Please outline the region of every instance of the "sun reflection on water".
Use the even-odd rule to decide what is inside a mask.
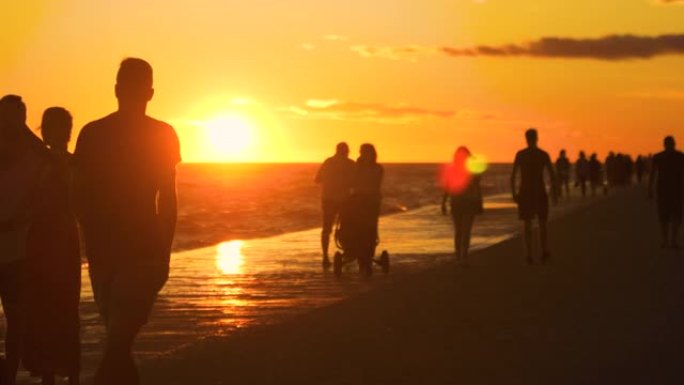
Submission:
[[[244,245],[244,242],[240,240],[231,241],[220,243],[217,247],[216,266],[221,273],[225,275],[230,275],[241,274],[244,262],[244,257],[242,253],[242,249]]]

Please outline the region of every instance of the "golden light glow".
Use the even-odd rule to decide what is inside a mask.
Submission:
[[[480,154],[474,154],[469,157],[466,163],[467,170],[474,174],[481,174],[485,172],[488,168],[488,164],[487,160],[485,156]]]
[[[211,145],[211,151],[215,154],[217,159],[236,159],[243,158],[253,144],[253,128],[250,122],[245,118],[241,116],[233,114],[228,114],[224,116],[219,116],[203,123],[203,125]]]
[[[244,242],[240,240],[231,241],[220,243],[217,247],[216,266],[221,273],[225,275],[233,275],[242,273],[242,269],[244,262],[244,257],[242,253]]]

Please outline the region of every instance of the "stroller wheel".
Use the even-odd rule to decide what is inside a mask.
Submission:
[[[380,257],[379,261],[379,265],[380,265],[383,272],[385,274],[389,273],[390,269],[390,261],[389,254],[387,250],[383,250]]]
[[[340,277],[342,272],[343,260],[343,256],[341,252],[337,251],[334,256],[333,264],[333,268],[335,276]]]

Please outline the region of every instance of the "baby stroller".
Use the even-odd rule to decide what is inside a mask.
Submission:
[[[389,253],[384,249],[379,258],[375,258],[376,247],[379,243],[378,230],[379,201],[358,195],[352,195],[342,207],[334,232],[335,242],[339,250],[334,254],[333,266],[334,272],[337,277],[341,276],[343,266],[357,261],[361,275],[371,276],[373,271],[373,265],[377,263],[381,268],[383,273],[387,274],[390,268]]]

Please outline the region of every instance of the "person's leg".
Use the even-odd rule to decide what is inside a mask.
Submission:
[[[463,220],[463,228],[462,245],[463,249],[462,256],[463,260],[467,263],[468,258],[471,239],[472,228],[474,220],[474,215],[467,215]]]
[[[323,258],[323,266],[330,266],[329,252],[329,248],[330,238],[336,217],[336,210],[334,210],[332,203],[324,200],[323,205],[323,224],[321,236],[321,243]]]
[[[462,229],[462,220],[459,216],[458,218],[455,217],[453,222],[454,224],[454,242],[455,258],[458,263],[462,258],[462,248],[461,239],[463,230]]]
[[[9,385],[14,385],[16,381],[16,377],[21,359],[22,349],[22,339],[24,319],[24,310],[22,304],[22,291],[24,275],[23,261],[19,261],[1,265],[2,290],[0,290],[0,296],[2,301],[2,305],[6,320],[5,337],[5,379]]]
[[[526,260],[528,264],[533,264],[532,252],[533,248],[532,221],[531,219],[524,219],[524,237],[526,249]]]

